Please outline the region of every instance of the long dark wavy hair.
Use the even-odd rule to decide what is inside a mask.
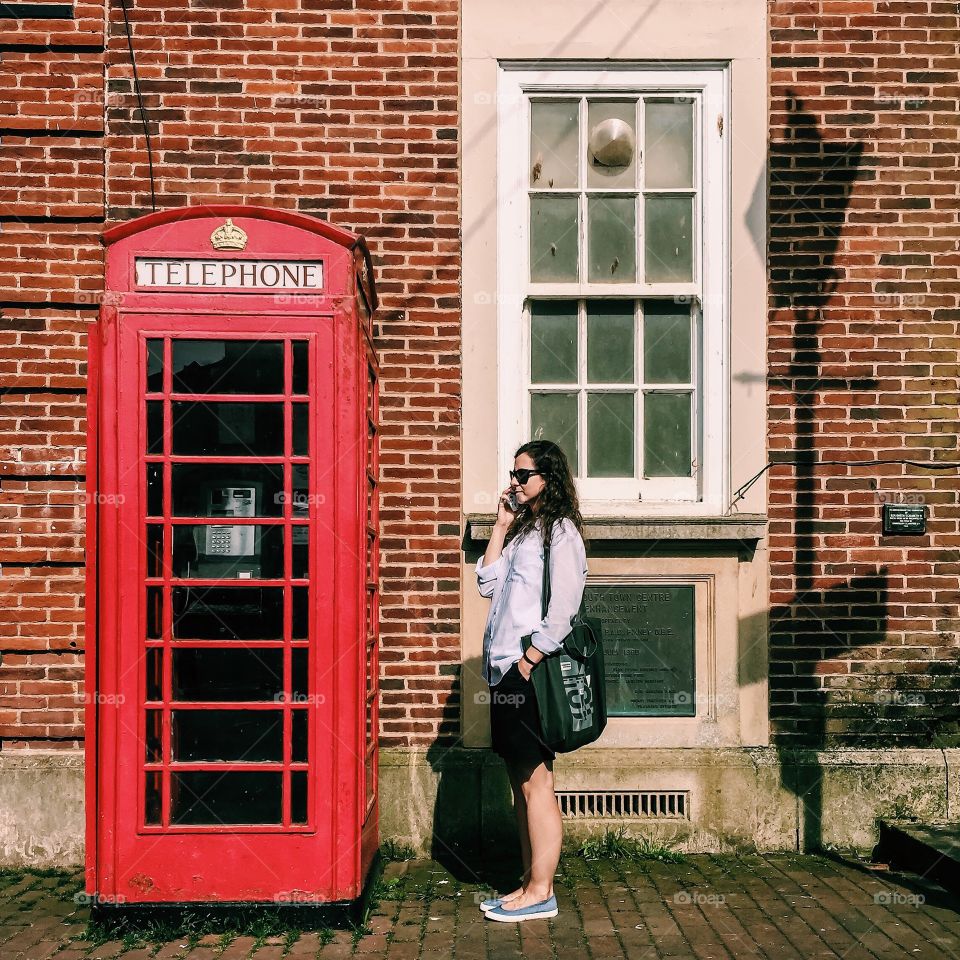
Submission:
[[[526,453],[530,456],[546,485],[537,498],[539,509],[536,515],[528,502],[520,505],[504,536],[504,544],[534,528],[538,516],[543,522],[544,543],[556,524],[564,517],[569,517],[585,540],[583,520],[579,508],[578,496],[566,456],[560,447],[554,442],[540,439],[526,442],[515,451],[514,458]]]

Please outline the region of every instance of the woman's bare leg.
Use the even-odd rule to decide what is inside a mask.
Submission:
[[[511,764],[507,764],[507,770],[513,792],[517,821],[523,871],[521,886],[509,893],[503,895],[502,900],[506,902],[520,896],[529,882],[531,866],[531,848],[527,818],[527,804],[522,785],[524,773]]]
[[[559,861],[562,843],[562,821],[554,790],[553,761],[545,761],[534,768],[526,778],[521,781],[521,787],[526,803],[527,822],[531,848],[529,880],[521,893],[504,906],[504,910],[517,909],[541,902],[553,895],[553,880]]]

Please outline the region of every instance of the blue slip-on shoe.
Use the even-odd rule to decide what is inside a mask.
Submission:
[[[482,901],[479,906],[480,910],[485,912],[500,905],[502,901],[502,898],[493,898]]]
[[[503,905],[491,908],[485,911],[485,918],[506,922],[555,917],[558,913],[558,907],[555,894],[544,901],[514,910],[506,910]]]

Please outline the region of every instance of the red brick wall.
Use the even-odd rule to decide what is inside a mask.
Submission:
[[[295,209],[365,234],[372,248],[381,300],[378,331],[382,392],[382,742],[392,746],[459,737],[460,403],[458,133],[459,8],[452,0],[280,0],[252,5],[238,0],[201,0],[191,5],[167,0],[128,0],[139,74],[152,132],[158,207],[207,202],[245,202]],[[0,602],[0,735],[8,746],[75,745],[82,736],[82,521],[84,330],[94,316],[103,274],[98,236],[103,225],[150,211],[148,169],[120,5],[109,10],[109,40],[102,53],[103,7],[77,6],[82,22],[21,23],[13,42],[32,47],[2,57],[0,82],[18,98],[0,123],[17,134],[0,143],[0,200],[15,196],[28,223],[5,221],[0,232],[0,286],[7,290],[0,334],[0,372],[9,388],[0,411],[3,596]]]
[[[820,463],[826,460],[906,459],[932,464],[960,461],[958,405],[960,210],[958,156],[960,77],[958,4],[942,2],[778,2],[770,5],[771,53],[769,439],[771,459],[800,459],[800,465],[776,465],[770,474],[771,622],[771,692],[773,731],[779,744],[878,746],[958,743],[959,570],[960,471],[893,464],[852,467]],[[927,536],[880,538],[882,501],[924,502],[928,509]]]

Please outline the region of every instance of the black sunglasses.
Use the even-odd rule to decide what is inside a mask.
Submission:
[[[521,468],[516,470],[510,470],[509,474],[511,478],[516,478],[520,485],[525,485],[526,483],[532,475],[543,475],[540,471],[525,468]]]

